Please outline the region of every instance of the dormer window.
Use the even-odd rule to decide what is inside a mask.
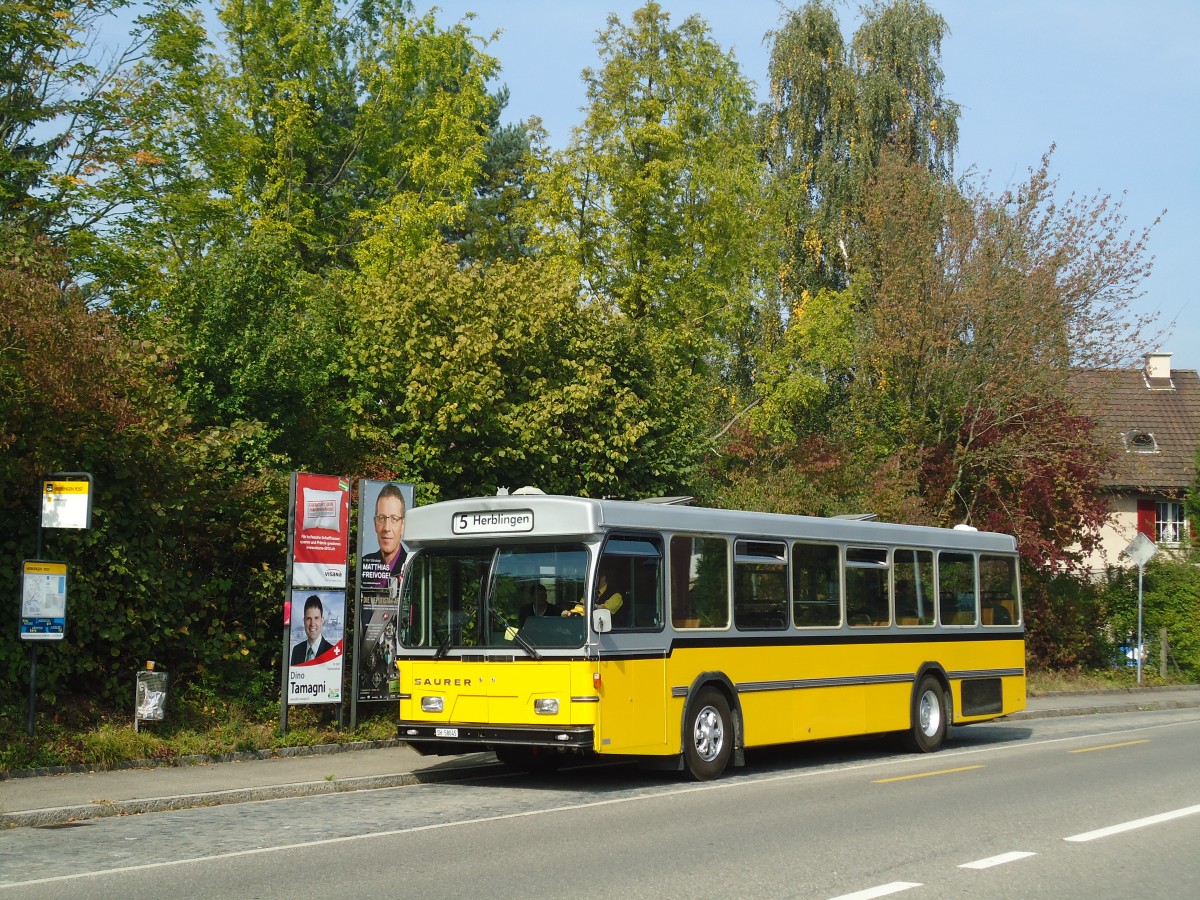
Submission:
[[[1132,453],[1159,453],[1159,448],[1153,434],[1142,429],[1133,428],[1121,434],[1126,451]]]

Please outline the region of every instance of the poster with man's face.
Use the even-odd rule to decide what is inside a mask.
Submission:
[[[358,701],[394,701],[398,699],[398,681],[395,662],[398,647],[397,618],[401,570],[407,554],[402,543],[407,512],[413,505],[413,484],[365,480],[360,483],[359,574],[360,598],[359,634],[356,649],[360,653],[358,667]]]
[[[398,577],[406,555],[402,543],[407,511],[413,504],[413,484],[365,480],[360,483],[359,584],[363,593],[390,593],[390,579]]]
[[[291,646],[287,688],[289,704],[340,703],[344,665],[346,592],[294,588],[291,593]]]

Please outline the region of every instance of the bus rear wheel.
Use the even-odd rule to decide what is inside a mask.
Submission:
[[[703,688],[696,696],[689,708],[684,748],[685,763],[688,771],[695,780],[710,780],[719,776],[725,769],[731,756],[733,739],[732,720],[728,703],[722,693],[712,688]]]
[[[914,695],[910,729],[904,735],[904,743],[907,749],[913,752],[925,753],[937,751],[942,746],[947,732],[948,720],[948,711],[945,693],[939,680],[930,674],[921,679]]]

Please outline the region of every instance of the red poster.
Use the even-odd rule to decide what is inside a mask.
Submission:
[[[296,478],[294,550],[292,586],[345,588],[347,583],[348,535],[350,488],[348,480],[339,477],[297,473]]]

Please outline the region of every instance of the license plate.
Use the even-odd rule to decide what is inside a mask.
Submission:
[[[435,736],[441,738],[457,738],[459,735],[459,730],[456,728],[439,728],[435,728]]]

